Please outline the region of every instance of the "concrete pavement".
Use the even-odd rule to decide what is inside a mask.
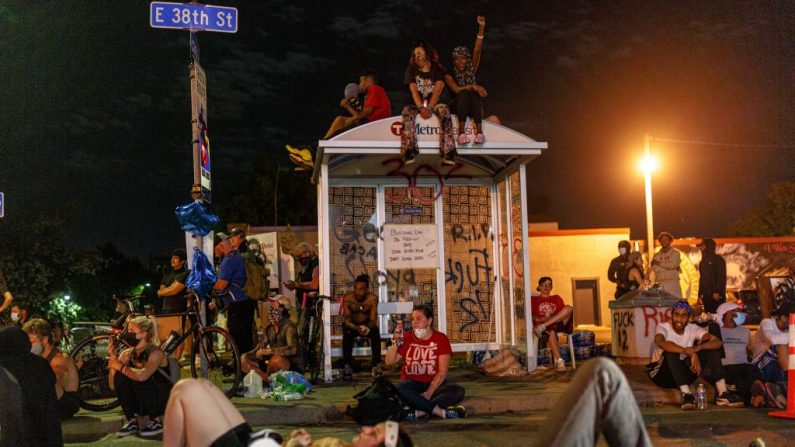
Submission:
[[[574,374],[572,370],[562,373],[551,370],[543,370],[521,377],[494,378],[485,376],[473,367],[453,366],[450,372],[450,379],[466,388],[467,396],[463,403],[472,415],[487,415],[511,412],[535,412],[549,409],[564,391]],[[234,398],[233,402],[252,426],[304,426],[319,425],[341,420],[345,417],[346,406],[355,404],[352,396],[369,385],[373,379],[368,374],[356,374],[353,381],[338,381],[316,387],[304,400],[281,402],[251,398]],[[63,423],[64,440],[68,443],[96,441],[120,429],[122,417],[120,409],[103,412],[87,412],[83,410],[74,418]],[[664,390],[656,387],[645,377],[642,366],[623,366],[639,405],[664,404],[678,404],[678,393],[674,390]],[[394,382],[398,382],[398,372],[389,371],[384,375]]]

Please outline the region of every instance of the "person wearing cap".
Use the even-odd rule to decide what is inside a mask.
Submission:
[[[738,395],[746,402],[757,408],[764,400],[764,392],[757,391],[752,397],[752,383],[760,378],[759,371],[748,361],[752,350],[752,341],[749,329],[742,326],[746,315],[740,305],[735,302],[726,302],[717,307],[715,319],[720,328],[720,334],[723,345],[725,356],[722,360],[726,374],[726,381],[730,388],[734,387]]]
[[[213,287],[214,291],[228,291],[232,297],[232,302],[228,305],[227,318],[227,326],[230,334],[240,352],[247,352],[254,347],[253,334],[254,316],[256,309],[256,301],[246,296],[242,289],[246,281],[246,274],[244,260],[239,251],[240,245],[246,243],[246,232],[239,228],[234,228],[224,240],[216,247],[223,255],[217,280]]]
[[[698,266],[699,276],[699,295],[698,302],[703,305],[704,311],[710,313],[714,314],[719,306],[726,302],[726,263],[724,259],[716,253],[716,244],[713,239],[705,238],[699,242],[697,246],[701,252],[702,256],[701,260]]]
[[[789,326],[788,321],[790,309],[786,302],[781,302],[771,313],[771,317],[762,320],[753,340],[753,359],[752,364],[760,371],[761,379],[765,384],[766,395],[770,405],[780,408],[786,408],[786,396],[788,361]]]
[[[654,254],[651,264],[656,280],[660,285],[663,290],[678,298],[682,298],[682,294],[679,277],[681,260],[679,251],[672,247],[673,235],[666,231],[662,231],[657,238],[661,246],[660,250]]]
[[[611,260],[607,274],[609,281],[616,283],[616,291],[614,297],[618,298],[631,290],[628,280],[628,271],[631,266],[629,259],[631,248],[630,241],[623,240],[618,243],[619,255]]]
[[[253,370],[266,381],[272,373],[284,370],[303,372],[303,363],[296,325],[290,319],[289,311],[291,307],[289,300],[282,294],[268,299],[269,322],[263,329],[263,334],[261,339],[254,349],[244,354],[241,359],[242,373],[247,373]]]
[[[716,405],[733,407],[742,406],[742,402],[738,396],[728,392],[725,379],[725,371],[721,362],[721,340],[695,324],[689,323],[692,309],[686,300],[680,300],[672,306],[671,320],[658,324],[656,328],[655,339],[656,346],[652,357],[652,361],[647,367],[647,373],[652,382],[663,388],[678,388],[681,392],[681,409],[686,410],[695,409],[695,399],[689,386],[699,377],[716,387]]]

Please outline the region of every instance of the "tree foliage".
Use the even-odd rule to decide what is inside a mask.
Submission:
[[[746,236],[758,237],[787,236],[795,235],[795,181],[784,181],[772,184],[765,203],[761,206],[753,209],[747,213],[732,226],[730,234],[737,237]]]

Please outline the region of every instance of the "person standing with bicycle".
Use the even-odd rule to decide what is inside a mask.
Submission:
[[[253,350],[244,354],[241,359],[242,372],[246,374],[253,370],[267,382],[271,374],[278,371],[287,370],[299,372],[303,372],[303,361],[296,324],[291,321],[289,316],[290,302],[284,295],[277,295],[273,298],[268,299],[269,322],[263,329],[263,337]]]
[[[301,242],[296,245],[295,250],[295,256],[301,265],[301,270],[296,281],[291,280],[284,283],[285,287],[290,290],[295,292],[297,314],[299,322],[298,327],[299,334],[303,334],[305,325],[305,318],[303,318],[305,311],[312,306],[317,298],[308,296],[311,294],[317,294],[319,290],[319,259],[309,244],[305,242]]]
[[[246,296],[242,289],[246,282],[246,274],[244,260],[239,251],[239,247],[246,242],[246,232],[239,228],[234,228],[226,238],[218,246],[215,250],[223,252],[224,256],[221,263],[217,281],[213,286],[215,292],[228,291],[232,296],[233,301],[229,304],[227,314],[227,328],[237,347],[239,352],[248,352],[254,348],[253,332],[254,316],[256,308],[256,301]]]
[[[129,321],[123,341],[131,347],[117,355],[115,343],[112,339],[108,346],[109,356],[108,364],[110,372],[108,378],[111,389],[115,389],[124,413],[125,421],[117,436],[122,437],[137,434],[147,437],[162,433],[163,427],[160,416],[164,414],[172,385],[167,371],[168,363],[164,351],[157,346],[152,320],[145,316],[139,316]],[[143,428],[139,429],[138,417]]]
[[[185,284],[189,271],[184,267],[187,259],[187,254],[184,249],[178,248],[171,251],[170,270],[165,273],[161,281],[160,287],[157,291],[157,296],[163,299],[162,306],[162,314],[167,314],[184,313],[187,308],[187,292]],[[175,358],[180,360],[183,350],[183,346],[181,343],[176,349],[174,353]],[[184,332],[185,326],[185,317],[180,317],[180,332]],[[193,320],[190,321],[195,324]]]

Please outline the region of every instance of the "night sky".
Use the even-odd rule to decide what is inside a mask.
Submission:
[[[529,166],[533,212],[560,222],[560,228],[631,227],[632,238],[645,238],[644,180],[636,167],[646,132],[655,138],[734,144],[738,146],[653,142],[662,166],[654,179],[655,229],[667,229],[677,236],[725,236],[738,217],[763,201],[771,183],[795,178],[795,2],[690,1],[530,2],[496,1],[345,1],[335,2],[217,2],[239,8],[238,34],[204,33],[199,36],[202,63],[208,75],[209,114],[215,205],[222,208],[253,170],[276,171],[278,165],[289,166],[283,144],[317,141],[333,118],[346,83],[356,81],[362,68],[377,68],[397,114],[408,99],[402,77],[414,39],[425,38],[435,45],[448,67],[454,45],[474,45],[477,14],[486,15],[487,24],[479,81],[488,89],[487,112],[499,115],[505,124],[537,140],[548,142],[550,149]],[[69,241],[80,248],[112,242],[123,252],[145,258],[185,244],[172,210],[187,201],[191,180],[188,32],[149,28],[149,2],[66,1],[14,1],[0,5],[0,190],[6,194],[6,215],[0,227],[29,212],[54,212],[67,218]]]

